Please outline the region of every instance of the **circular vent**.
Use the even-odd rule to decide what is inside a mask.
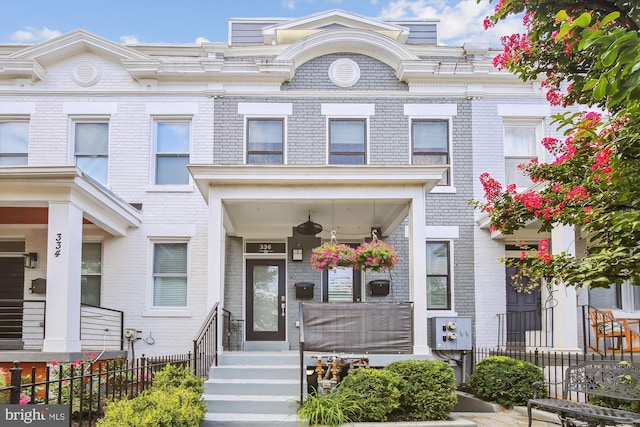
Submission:
[[[100,75],[100,69],[92,62],[84,60],[77,63],[73,70],[73,78],[75,82],[79,85],[84,86],[89,86],[93,85],[99,81]]]
[[[360,70],[358,64],[350,59],[342,58],[333,62],[329,68],[329,79],[336,85],[342,87],[350,87],[357,83],[360,77]]]

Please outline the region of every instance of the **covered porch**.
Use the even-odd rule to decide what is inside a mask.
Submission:
[[[426,196],[447,170],[446,166],[248,166],[189,165],[189,169],[209,207],[209,300],[208,305],[229,303],[231,293],[239,294],[234,307],[224,307],[242,319],[251,314],[249,287],[242,293],[237,290],[237,282],[230,279],[239,275],[246,281],[251,274],[250,267],[263,259],[283,262],[283,293],[277,296],[278,310],[285,332],[278,340],[284,340],[288,345],[297,346],[300,316],[294,287],[296,283],[307,281],[327,283],[321,272],[312,271],[309,263],[310,249],[322,240],[329,240],[332,230],[339,242],[359,242],[371,236],[372,229],[376,229],[383,239],[393,234],[401,236],[408,256],[402,260],[403,272],[394,275],[394,280],[402,281],[407,288],[407,297],[413,304],[412,320],[414,333],[412,347],[412,354],[430,354],[425,284],[426,270],[425,226]],[[253,242],[282,242],[284,250],[250,253],[247,244]],[[298,236],[295,227],[309,220],[322,226],[322,231],[309,236]],[[316,301],[325,301],[326,285],[316,291]],[[227,253],[232,239],[240,248],[237,253]],[[293,261],[293,249],[302,249],[302,259]]]
[[[103,349],[107,342],[111,350],[122,350],[122,312],[106,308],[81,305],[82,245],[86,238],[102,242],[105,238],[126,236],[131,228],[138,228],[142,222],[139,210],[87,176],[74,166],[8,166],[0,169],[0,241],[1,275],[13,279],[4,283],[3,311],[12,315],[10,329],[5,321],[3,334],[0,338],[0,348],[62,354],[71,354],[92,349]]]

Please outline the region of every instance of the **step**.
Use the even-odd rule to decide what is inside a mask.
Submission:
[[[212,413],[230,413],[245,414],[249,413],[258,414],[275,414],[288,415],[295,414],[299,406],[299,397],[293,396],[238,395],[210,395],[204,394],[203,398],[207,405],[207,412]]]
[[[295,415],[263,414],[245,414],[223,413],[217,414],[207,413],[200,427],[301,427],[306,425],[299,422]]]
[[[300,360],[299,352],[264,352],[257,351],[253,352],[225,352],[219,355],[218,360],[218,366],[235,365],[275,365],[280,366],[284,365],[295,366],[299,366]]]
[[[207,380],[204,384],[205,390],[205,394],[224,395],[280,395],[299,395],[300,388],[300,384],[299,380],[256,379],[214,379]]]
[[[210,370],[209,378],[224,379],[299,379],[300,375],[300,366],[286,365],[282,366],[276,365],[220,365]]]

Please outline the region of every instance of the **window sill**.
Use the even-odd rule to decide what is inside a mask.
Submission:
[[[172,192],[177,193],[181,192],[183,193],[194,192],[194,186],[190,184],[188,185],[153,185],[146,188],[146,192]]]
[[[143,317],[191,317],[191,311],[188,309],[183,309],[178,308],[174,309],[147,309],[143,311]]]
[[[452,194],[456,193],[456,187],[452,186],[436,186],[429,192],[431,193]]]

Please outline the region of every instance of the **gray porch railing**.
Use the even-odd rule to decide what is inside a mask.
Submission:
[[[26,350],[41,350],[46,326],[45,322],[46,300],[6,299],[0,299],[0,338],[17,343],[21,341],[20,348]],[[111,350],[123,350],[123,334],[124,312],[117,310],[82,303],[80,317],[80,337],[82,350],[106,349]]]

